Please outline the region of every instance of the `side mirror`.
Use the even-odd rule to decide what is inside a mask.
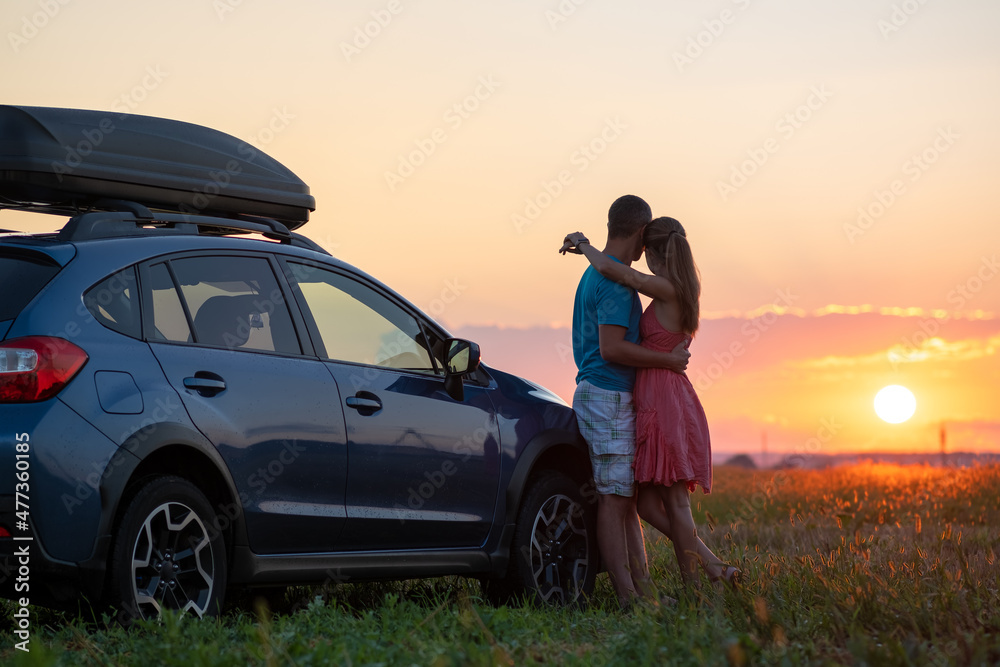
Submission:
[[[478,345],[470,341],[462,339],[448,339],[446,343],[445,376],[445,389],[451,398],[457,401],[464,401],[464,382],[463,378],[466,374],[474,372],[479,366],[480,360],[480,349]]]
[[[477,344],[467,340],[454,338],[447,341],[446,364],[446,375],[465,375],[473,372],[479,367],[480,359],[480,349]]]

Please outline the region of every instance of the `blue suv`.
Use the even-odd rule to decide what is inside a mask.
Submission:
[[[166,607],[210,616],[219,613],[227,588],[459,575],[480,578],[489,597],[501,601],[517,597],[568,605],[590,594],[598,568],[590,464],[571,409],[551,391],[481,363],[478,345],[455,337],[377,279],[335,258],[294,230],[306,222],[315,205],[306,185],[274,159],[227,134],[178,121],[97,111],[0,106],[0,207],[68,217],[58,234],[0,234],[0,594],[26,605],[73,606],[81,595],[133,618],[155,616]]]

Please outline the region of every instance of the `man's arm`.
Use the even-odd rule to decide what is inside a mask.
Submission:
[[[658,352],[625,340],[626,327],[601,324],[599,328],[599,340],[601,357],[606,361],[636,367],[665,368],[678,373],[683,373],[687,367],[690,353],[686,348],[686,342],[682,342],[670,352]]]

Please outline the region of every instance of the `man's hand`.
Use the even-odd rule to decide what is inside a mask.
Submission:
[[[683,374],[687,367],[691,354],[687,347],[689,341],[685,340],[680,343],[670,352],[665,354],[671,358],[666,368],[678,373]]]
[[[683,374],[688,364],[690,353],[686,348],[688,341],[682,341],[671,352],[665,352],[649,349],[625,340],[627,328],[623,326],[599,324],[599,338],[600,354],[605,361],[641,368],[662,368]]]

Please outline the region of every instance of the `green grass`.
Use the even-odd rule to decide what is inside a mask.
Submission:
[[[294,588],[266,600],[234,599],[222,619],[206,622],[171,615],[159,622],[140,623],[128,630],[38,608],[32,620],[31,653],[16,652],[10,626],[11,605],[0,607],[0,663],[19,665],[514,665],[759,664],[990,665],[1000,663],[1000,599],[997,554],[1000,549],[1000,466],[959,470],[886,466],[856,466],[823,471],[755,472],[719,467],[714,494],[692,498],[703,539],[724,559],[743,568],[746,580],[740,590],[683,591],[669,542],[649,532],[650,566],[664,593],[681,598],[678,606],[618,611],[607,577],[602,574],[592,604],[584,609],[494,608],[481,599],[477,582],[454,578],[374,584],[342,584],[322,589]]]

